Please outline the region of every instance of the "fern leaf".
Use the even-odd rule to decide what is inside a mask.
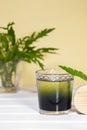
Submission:
[[[56,28],[53,28],[47,29],[47,28],[43,30],[36,35],[36,40],[45,36],[48,36],[46,35],[51,32]]]
[[[67,72],[73,75],[74,76],[81,77],[79,78],[83,79],[87,81],[87,75],[85,74],[81,71],[74,69],[73,69],[69,67],[59,65],[59,67],[66,71]]]

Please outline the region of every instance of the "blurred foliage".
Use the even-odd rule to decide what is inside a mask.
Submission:
[[[55,54],[57,49],[59,48],[51,48],[53,47],[48,48],[44,47],[46,48],[36,48],[38,47],[32,44],[35,42],[37,42],[37,40],[46,36],[47,36],[48,33],[52,32],[55,28],[46,29],[42,30],[39,32],[34,32],[29,36],[25,36],[21,38],[16,39],[18,38],[16,38],[14,27],[13,29],[14,22],[9,23],[6,27],[0,27],[1,32],[0,33],[0,61],[6,62],[10,61],[14,61],[14,62],[18,63],[20,60],[25,61],[29,63],[34,62],[34,63],[39,65],[43,70],[44,66],[44,65],[42,61],[44,60],[44,54],[47,53],[51,53]],[[4,32],[1,31],[3,30]]]

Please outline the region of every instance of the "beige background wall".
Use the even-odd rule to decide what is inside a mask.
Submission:
[[[49,36],[42,39],[37,43],[36,42],[37,46],[54,47],[60,48],[59,53],[60,54],[54,55],[46,55],[44,63],[46,68],[49,67],[56,67],[60,64],[70,66],[83,71],[87,74],[87,57],[86,59],[87,53],[87,0],[0,0],[0,26],[4,26],[9,22],[13,21],[15,22],[15,26],[17,37],[19,37],[31,34],[34,31],[40,31],[41,29],[55,27],[56,29],[55,31],[49,34]],[[33,64],[30,65],[26,63],[21,63],[21,67],[22,71],[20,86],[24,87],[31,86],[35,86],[35,71],[40,68]],[[86,82],[78,78],[75,78],[75,86],[86,84]]]

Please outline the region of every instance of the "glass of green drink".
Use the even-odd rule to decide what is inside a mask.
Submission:
[[[37,86],[38,94],[39,106],[40,110],[39,108],[41,114],[61,114],[68,113],[70,111],[71,107],[72,96],[73,80],[74,80],[73,76],[68,73],[63,72],[63,70],[61,70],[58,68],[54,68],[50,69],[40,70],[36,71],[36,76]]]

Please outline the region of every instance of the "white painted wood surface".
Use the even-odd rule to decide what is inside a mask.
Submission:
[[[43,115],[39,114],[38,105],[37,93],[33,93],[28,91],[20,91],[16,93],[6,94],[4,93],[0,93],[0,130],[86,130],[87,128],[87,115],[78,114],[75,112],[70,112],[69,114],[65,115]]]

